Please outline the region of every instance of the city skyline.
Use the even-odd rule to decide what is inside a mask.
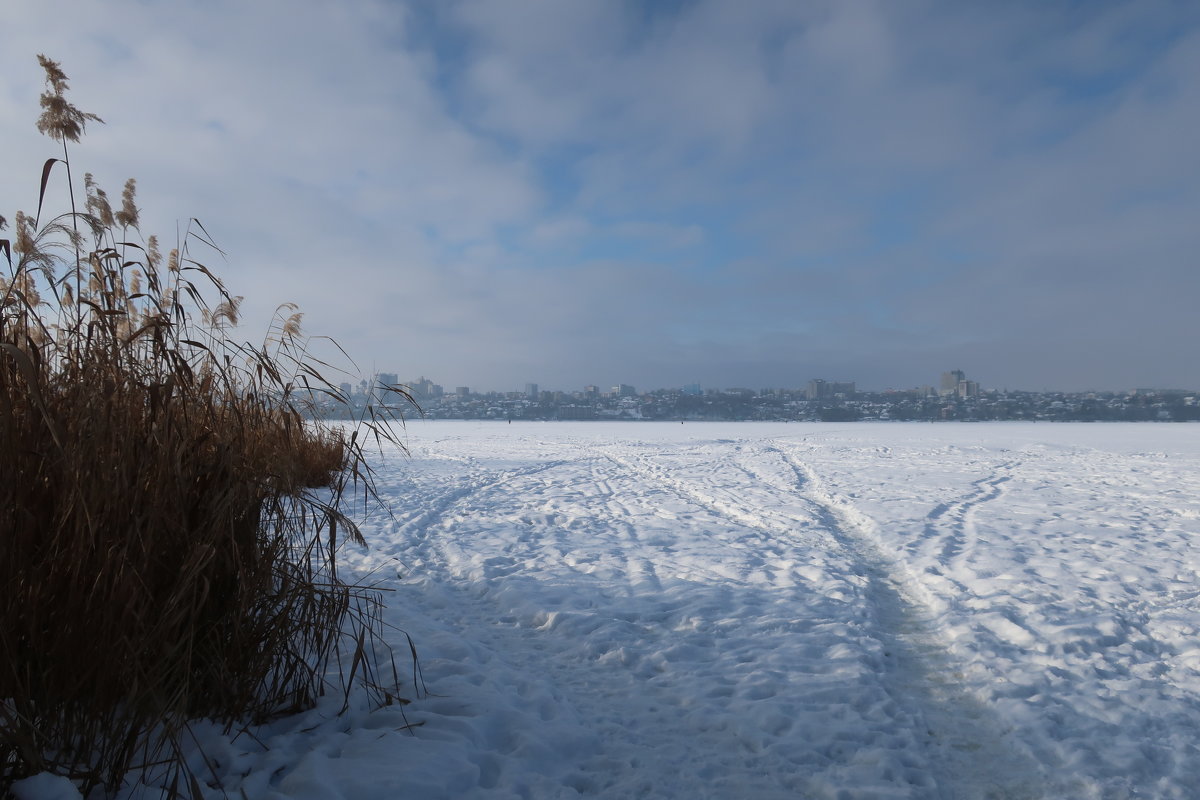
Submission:
[[[836,422],[870,421],[939,422],[1023,421],[1092,422],[1200,422],[1200,391],[1144,389],[1118,392],[1045,392],[986,390],[960,370],[943,371],[939,386],[925,385],[906,390],[878,392],[860,389],[853,382],[809,381],[806,388],[704,388],[697,384],[639,391],[626,383],[603,390],[594,384],[575,391],[547,390],[528,382],[522,391],[474,391],[461,385],[452,392],[424,377],[409,384],[409,399],[389,394],[387,387],[395,388],[394,375],[382,374],[355,387],[343,383],[343,398],[316,397],[310,411],[314,416],[342,419],[361,419],[371,406],[385,405],[402,417],[410,412],[426,420],[469,419],[499,421],[647,421],[694,422],[715,421]]]
[[[171,3],[11,0],[6,6],[0,119],[8,177],[0,214],[36,209],[41,164],[62,152],[33,128],[44,80],[37,53],[62,61],[73,104],[102,118],[70,152],[77,182],[87,170],[112,197],[135,176],[144,229],[170,247],[190,216],[198,218],[224,253],[192,251],[244,300],[239,335],[260,342],[279,303],[299,303],[307,333],[334,338],[354,359],[352,371],[439,375],[447,384],[581,386],[600,380],[646,385],[762,386],[821,377],[896,388],[959,363],[992,385],[1063,390],[1200,383],[1194,317],[1200,290],[1200,151],[1192,141],[1200,120],[1200,4],[1174,0],[1075,3],[831,0],[755,3],[498,0],[431,3],[420,0],[212,0]],[[55,214],[70,206],[64,187],[55,179],[45,199]],[[314,352],[338,363],[338,350],[315,339]]]
[[[942,371],[926,380],[897,386],[869,386],[854,380],[814,377],[789,383],[776,381],[759,386],[738,386],[691,381],[681,384],[628,384],[621,382],[591,382],[576,386],[548,385],[527,381],[514,381],[500,386],[441,383],[424,375],[412,380],[401,380],[398,373],[380,373],[341,383],[343,387],[362,389],[374,384],[399,385],[415,391],[418,395],[440,394],[477,395],[493,394],[536,397],[542,393],[615,395],[675,391],[686,393],[703,393],[707,391],[765,390],[804,391],[820,395],[814,391],[814,384],[827,384],[829,394],[907,392],[926,388],[935,395],[958,394],[972,396],[984,392],[1069,393],[1196,392],[1200,389],[1184,384],[1167,384],[1155,386],[1095,386],[1076,389],[1048,386],[999,386],[977,380],[968,371],[957,369]],[[953,387],[947,385],[948,376],[954,376]]]

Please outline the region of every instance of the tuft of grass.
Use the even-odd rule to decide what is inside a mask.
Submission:
[[[304,417],[316,394],[345,400],[320,371],[329,367],[308,357],[296,307],[282,305],[264,343],[253,345],[232,338],[240,301],[191,251],[216,247],[195,219],[164,259],[155,236],[141,239],[134,181],[126,182],[119,211],[89,173],[84,180],[83,204],[48,220],[40,221],[47,183],[60,164],[72,183],[67,141],[77,142],[87,122],[101,122],[66,101],[67,78],[57,63],[39,56],[48,85],[38,129],[63,143],[63,155],[44,164],[36,216],[16,212],[10,237],[0,243],[0,433],[0,712],[0,796],[19,778],[47,770],[74,779],[86,795],[95,786],[117,787],[129,769],[164,762],[173,773],[172,793],[199,795],[199,784],[179,757],[188,719],[211,718],[233,725],[305,709],[327,690],[337,659],[353,650],[352,678],[378,690],[380,701],[392,702],[396,673],[374,655],[381,626],[379,592],[339,580],[335,561],[341,544],[363,539],[342,509],[345,498],[375,493],[363,446],[368,437],[392,439],[388,408],[352,429],[324,427]]]

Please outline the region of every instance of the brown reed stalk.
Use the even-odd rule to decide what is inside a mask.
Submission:
[[[213,718],[233,726],[307,708],[340,676],[337,660],[345,648],[354,652],[352,676],[391,702],[396,670],[378,650],[380,593],[339,580],[335,560],[342,541],[362,539],[342,509],[345,496],[375,493],[360,434],[316,424],[303,414],[314,392],[340,396],[308,354],[294,305],[258,346],[230,338],[239,302],[191,251],[212,238],[194,221],[164,263],[155,237],[139,243],[135,183],[127,181],[118,213],[89,173],[84,180],[86,204],[45,222],[17,211],[11,239],[0,239],[7,274],[0,280],[0,562],[0,793],[22,777],[47,770],[74,779],[85,794],[98,785],[114,789],[131,768],[165,761],[176,795],[199,794],[199,783],[179,758],[188,719]],[[96,115],[79,112],[65,100],[66,76],[56,62],[39,56],[49,86],[38,127],[67,146]],[[399,444],[384,418],[362,420],[363,432]],[[38,212],[53,162],[44,167]]]

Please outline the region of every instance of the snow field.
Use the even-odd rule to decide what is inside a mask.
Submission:
[[[1200,796],[1200,580],[1200,427],[1179,425],[679,424],[414,422],[407,430],[411,459],[385,452],[378,479],[394,515],[366,509],[361,519],[370,550],[348,552],[346,565],[387,588],[388,620],[416,641],[428,695],[402,686],[412,705],[372,710],[356,695],[349,713],[337,716],[342,700],[234,738],[198,725],[214,794],[269,798],[567,798],[583,796],[667,798],[1186,798]],[[393,641],[403,673],[408,643],[398,632]],[[143,787],[125,796],[157,796]]]

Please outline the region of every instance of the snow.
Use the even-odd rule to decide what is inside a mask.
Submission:
[[[215,797],[286,798],[567,798],[583,796],[666,798],[1184,798],[1200,796],[1200,543],[1200,426],[1022,424],[502,423],[410,422],[406,435],[412,457],[383,453],[378,479],[394,515],[367,509],[361,518],[370,549],[347,551],[345,565],[388,589],[386,619],[417,643],[427,694],[406,683],[411,705],[374,710],[358,695],[340,717],[341,700],[236,737],[198,723],[195,733],[211,765],[195,761]],[[62,786],[39,776],[19,788],[22,798],[63,798]],[[126,797],[157,797],[143,785],[123,792]],[[393,641],[399,658],[409,651],[399,631]]]

